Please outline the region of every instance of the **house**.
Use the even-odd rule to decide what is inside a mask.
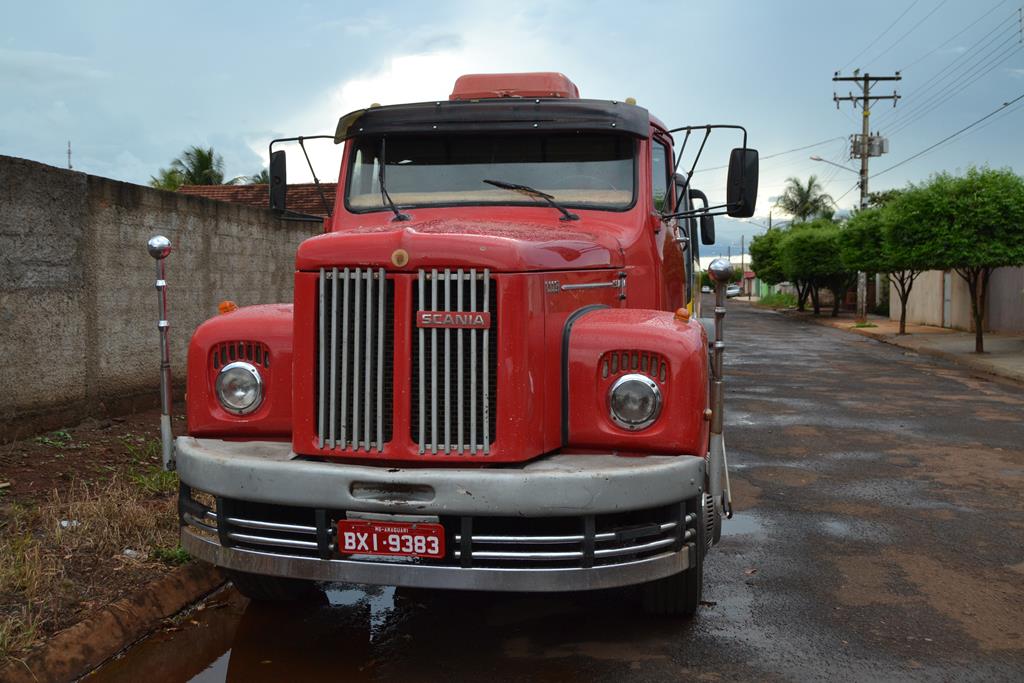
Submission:
[[[177,191],[183,194],[194,195],[225,202],[260,207],[269,208],[269,186],[265,184],[239,185],[224,184],[226,185],[183,185]],[[326,205],[333,209],[337,187],[337,183],[320,183],[319,187],[314,183],[288,185],[287,206],[289,211],[323,217],[327,216]]]

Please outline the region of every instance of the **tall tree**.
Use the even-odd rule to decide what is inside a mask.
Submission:
[[[830,218],[834,212],[834,201],[832,197],[823,191],[823,187],[815,175],[810,175],[805,185],[796,177],[788,177],[785,190],[776,202],[776,206],[792,216],[799,222],[803,222],[819,216]]]
[[[926,184],[911,187],[905,197],[891,204],[894,208],[905,202],[905,210],[885,222],[886,242],[913,249],[930,268],[954,270],[967,284],[970,294],[976,353],[984,353],[984,327],[989,283],[992,272],[998,267],[1024,265],[1024,179],[1010,171],[970,168],[964,176],[955,177],[946,173],[934,175]]]
[[[150,186],[172,189],[161,183],[175,179],[180,179],[179,185],[215,185],[224,183],[224,158],[211,147],[192,146],[183,151],[181,155],[172,161],[169,168],[159,170],[157,177],[151,177]]]
[[[159,169],[157,176],[151,176],[149,183],[150,186],[159,189],[175,191],[183,184],[183,179],[181,173],[172,168]]]
[[[269,184],[270,182],[269,170],[267,168],[263,168],[259,173],[253,175],[248,178],[249,183],[254,184]]]
[[[913,212],[913,207],[918,198],[910,193],[902,192],[890,195],[883,206],[861,210],[854,214],[841,230],[840,237],[841,257],[846,268],[853,271],[863,271],[869,273],[884,273],[900,298],[900,315],[899,334],[906,334],[906,315],[907,303],[915,280],[928,265],[927,261],[915,244],[891,243],[886,240],[884,227],[887,222],[898,225],[904,220],[907,212]]]
[[[851,282],[851,274],[844,266],[840,255],[839,228],[829,220],[819,219],[812,222],[794,226],[788,230],[781,243],[781,262],[790,281],[804,281],[808,286],[815,315],[820,314],[820,288],[826,288],[832,291],[834,299],[831,315],[837,317],[842,299]]]

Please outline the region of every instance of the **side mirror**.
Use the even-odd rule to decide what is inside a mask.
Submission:
[[[702,245],[713,245],[716,239],[714,218],[712,215],[704,214],[699,217],[701,238]],[[690,193],[691,201],[698,198],[703,204],[706,210],[709,204],[705,193],[696,189],[690,189]]]
[[[687,178],[681,173],[674,173],[674,181],[676,190],[675,205],[675,210],[678,212],[683,211],[683,201],[684,195],[687,185]]]
[[[286,168],[286,154],[284,150],[279,150],[271,154],[269,171],[270,177],[269,191],[270,195],[270,208],[273,210],[282,211],[286,210],[287,177]]]
[[[759,159],[757,150],[746,148],[734,148],[731,153],[728,172],[727,185],[727,214],[732,217],[743,218],[748,218],[754,215],[758,185]]]

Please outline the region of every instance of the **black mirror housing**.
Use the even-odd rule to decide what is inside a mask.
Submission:
[[[714,217],[710,215],[704,215],[700,217],[700,224],[701,242],[705,245],[713,245],[716,239]]]
[[[754,215],[757,194],[759,173],[759,158],[757,150],[749,148],[734,148],[731,153],[728,171],[727,188],[727,213],[730,217],[743,218],[748,218]]]
[[[286,164],[286,154],[284,150],[280,150],[272,153],[270,157],[270,165],[269,169],[270,181],[269,189],[270,199],[270,209],[278,211],[286,211],[286,205],[287,181]]]

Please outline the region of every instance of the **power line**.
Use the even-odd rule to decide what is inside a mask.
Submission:
[[[900,69],[901,72],[907,71],[932,55],[939,50],[947,45],[961,35],[966,32],[992,13],[1009,0],[1001,0],[970,24],[953,35],[913,62]]]
[[[914,2],[889,25],[885,30],[854,57],[841,67],[838,71],[844,71],[853,63],[872,47],[899,23],[900,20],[918,4],[919,0],[914,0]]]
[[[844,193],[834,200],[836,204],[855,189],[860,188],[860,182],[858,181]]]
[[[993,52],[991,51],[980,57],[977,62],[973,61],[979,55],[971,53],[980,52],[994,43],[1011,28],[1011,20],[1017,13],[1016,11],[1001,21],[991,30],[979,39],[957,57],[908,94],[907,98],[915,98],[919,93],[924,94],[937,88],[946,88],[949,84],[943,85],[942,81],[950,78],[965,67],[969,70]],[[881,113],[879,117],[879,122],[885,121],[895,115],[896,120],[909,116],[911,112],[920,108],[923,104],[923,100],[918,97],[917,104],[910,111],[904,110],[899,112]],[[929,95],[923,99],[932,102],[932,95]],[[1007,40],[1003,40],[996,49],[1006,44]],[[1019,27],[1015,27],[1014,34],[1020,31]],[[988,40],[993,34],[997,35]],[[1014,20],[1012,24],[1018,23]]]
[[[948,141],[956,137],[1014,104],[1019,101],[1024,99],[1024,93],[1007,102],[1005,102],[999,107],[981,118],[919,152],[873,175],[872,178],[879,176],[907,163],[917,158]]]
[[[759,158],[761,161],[792,153],[809,149],[816,147],[838,140],[846,140],[841,136],[837,136],[808,145],[780,152],[773,153],[768,155],[761,155]],[[703,168],[704,172],[729,168],[727,164],[722,166]]]
[[[878,61],[883,56],[889,52],[926,21],[947,2],[947,0],[943,0],[929,12],[909,30],[894,42],[885,50],[866,63],[868,65]]]
[[[922,117],[941,107],[940,100],[946,100],[962,92],[974,82],[997,68],[1016,54],[1021,48],[1021,44],[1015,44],[1005,49],[993,58],[981,65],[962,75],[945,90],[930,97],[913,113],[908,112],[902,120],[896,119],[888,129],[890,135],[894,135]]]

